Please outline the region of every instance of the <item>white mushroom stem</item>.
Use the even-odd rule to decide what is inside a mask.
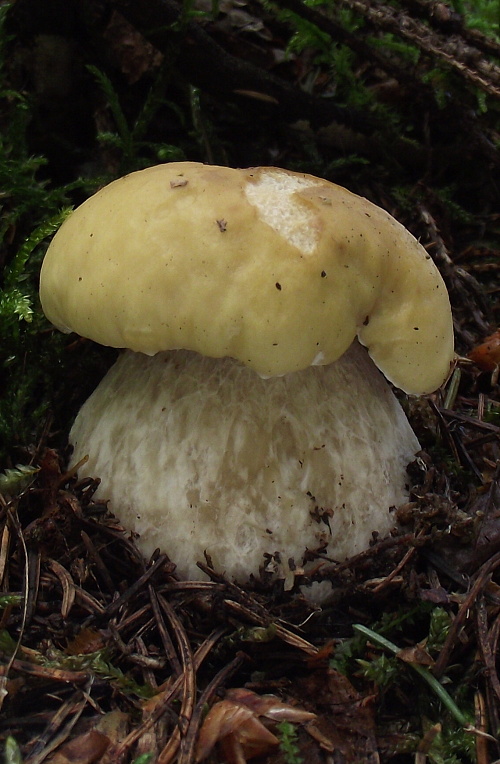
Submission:
[[[128,350],[119,359],[78,414],[69,439],[74,444],[73,464],[88,454],[90,458],[79,474],[101,477],[98,497],[110,500],[110,507],[124,525],[140,533],[139,546],[147,556],[158,546],[171,555],[182,577],[203,578],[196,564],[207,552],[216,568],[238,582],[265,568],[279,570],[283,576],[302,564],[305,551],[321,548],[330,558],[343,559],[368,547],[374,531],[385,536],[396,523],[392,509],[407,499],[406,468],[420,446],[393,392],[361,346],[356,343],[335,363],[266,379],[232,359],[211,359],[189,351],[173,351],[149,357]]]

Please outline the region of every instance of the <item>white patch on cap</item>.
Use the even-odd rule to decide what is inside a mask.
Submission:
[[[292,175],[274,170],[261,172],[258,181],[246,184],[245,193],[248,201],[258,209],[261,219],[271,227],[291,244],[306,254],[312,254],[316,247],[319,236],[319,232],[314,224],[315,218],[314,212],[305,204],[295,196],[295,192],[318,185],[313,179]]]

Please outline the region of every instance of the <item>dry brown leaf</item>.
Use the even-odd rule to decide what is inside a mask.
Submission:
[[[84,626],[78,633],[67,645],[65,652],[69,655],[74,655],[89,654],[97,651],[103,648],[105,644],[105,640],[101,632]]]
[[[295,707],[281,701],[275,695],[259,695],[251,691],[244,688],[233,688],[227,691],[226,698],[233,701],[244,705],[251,709],[257,716],[263,716],[276,721],[287,721],[299,723],[309,721],[315,718],[315,714]]]
[[[274,695],[266,695],[262,696],[244,688],[233,688],[228,690],[225,699],[216,703],[209,712],[201,728],[196,754],[196,761],[200,762],[208,756],[216,744],[218,744],[227,764],[242,764],[250,759],[264,754],[279,744],[278,738],[259,720],[258,716],[264,716],[275,721],[306,722],[316,718],[314,714],[284,703]]]
[[[334,750],[344,764],[357,764],[361,761],[371,764],[379,761],[377,742],[375,734],[374,696],[361,694],[355,689],[346,676],[332,669],[323,669],[310,673],[298,682],[301,698],[305,702],[310,701],[317,710],[317,717],[311,734],[316,740],[319,733],[325,741],[321,746],[326,750]]]
[[[477,346],[470,352],[468,357],[482,370],[487,371],[494,371],[496,367],[500,364],[500,328],[497,331],[485,339],[483,343]]]
[[[208,713],[201,728],[196,753],[196,762],[202,761],[208,756],[218,741],[228,735],[236,732],[238,728],[255,715],[250,709],[228,700],[223,700],[214,704]]]
[[[109,43],[111,51],[118,65],[130,84],[134,84],[147,72],[155,69],[162,63],[162,54],[150,43],[119,13],[114,11],[111,16],[108,26],[104,34],[105,38]]]
[[[95,730],[92,730],[84,734],[81,734],[62,746],[48,761],[52,764],[94,764],[99,761],[109,745],[109,738],[105,735]]]
[[[251,716],[236,732],[223,739],[224,746],[224,750],[229,751],[239,750],[243,755],[245,761],[258,756],[263,755],[279,744],[278,738],[263,725],[256,716]],[[231,757],[228,757],[228,764],[232,764]]]
[[[398,651],[397,656],[399,659],[407,663],[412,663],[424,666],[434,666],[434,661],[428,652],[424,648],[419,645],[415,645],[407,648],[404,648]]]

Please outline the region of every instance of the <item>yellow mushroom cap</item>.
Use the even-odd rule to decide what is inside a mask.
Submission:
[[[337,360],[357,337],[388,379],[406,392],[418,394],[434,390],[446,379],[453,354],[453,332],[449,300],[443,280],[427,252],[408,231],[384,210],[339,186],[310,175],[274,168],[236,169],[185,162],[160,165],[127,175],[103,188],[74,211],[53,238],[42,267],[40,288],[41,304],[49,320],[62,331],[74,331],[105,345],[127,348],[150,355],[164,350],[183,348],[211,357],[234,357],[264,376],[274,376]]]

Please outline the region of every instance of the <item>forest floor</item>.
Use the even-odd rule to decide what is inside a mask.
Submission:
[[[7,762],[70,764],[100,762],[240,764],[251,757],[262,764],[389,762],[488,762],[500,760],[500,685],[497,656],[500,633],[500,364],[499,42],[443,3],[415,0],[391,4],[346,0],[338,4],[230,2],[182,5],[172,1],[66,3],[21,0],[1,7],[3,12],[2,177],[3,193],[0,309],[3,380],[1,411],[3,473],[0,477],[0,655],[0,733]],[[42,316],[36,297],[37,275],[48,237],[60,221],[60,208],[77,204],[112,177],[155,163],[183,158],[235,166],[278,165],[332,179],[389,210],[418,237],[440,269],[449,291],[455,320],[457,363],[445,386],[432,395],[402,401],[423,449],[409,469],[410,501],[398,510],[395,531],[352,559],[336,562],[322,558],[287,591],[272,575],[237,586],[200,559],[201,582],[178,579],[173,551],[165,548],[146,561],[136,547],[134,536],[93,496],[98,482],[67,472],[69,422],[116,355],[73,336],[59,338]],[[310,604],[302,587],[313,582],[328,594],[322,604]]]

